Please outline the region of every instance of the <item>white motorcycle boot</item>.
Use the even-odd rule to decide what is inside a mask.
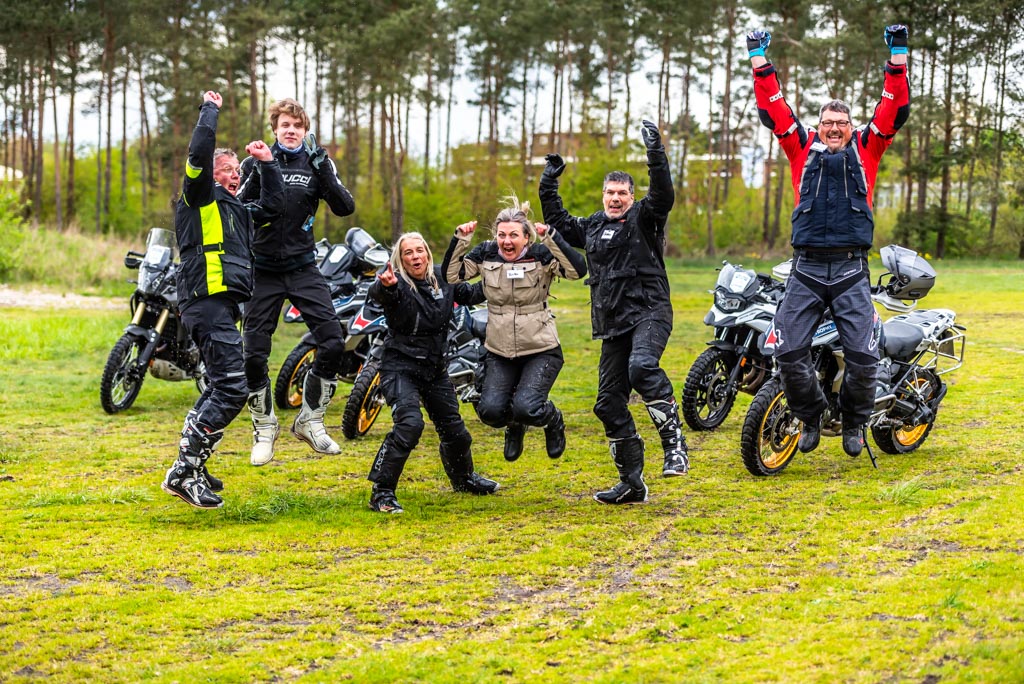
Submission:
[[[324,419],[327,407],[330,403],[337,386],[337,381],[324,379],[309,372],[306,376],[303,387],[302,406],[291,428],[292,433],[319,453],[332,455],[341,453],[338,444],[328,436],[324,424]]]
[[[274,457],[274,445],[280,430],[278,420],[274,412],[269,383],[265,388],[249,393],[248,404],[253,423],[253,446],[251,451],[250,462],[252,466],[261,466],[270,462]]]

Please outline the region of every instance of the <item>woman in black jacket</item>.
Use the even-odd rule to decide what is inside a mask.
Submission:
[[[481,287],[466,284],[450,285],[442,280],[429,248],[420,233],[411,232],[399,237],[392,252],[391,262],[369,289],[368,296],[382,305],[388,325],[381,365],[381,386],[385,399],[392,410],[393,428],[385,437],[375,457],[368,478],[374,484],[369,505],[373,511],[400,514],[403,510],[396,497],[395,490],[406,461],[422,434],[424,422],[420,409],[421,400],[437,432],[442,463],[455,491],[484,495],[498,491],[499,484],[474,472],[471,450],[472,439],[460,415],[458,401],[446,369],[444,354],[448,327],[454,303],[469,305],[483,302]]]

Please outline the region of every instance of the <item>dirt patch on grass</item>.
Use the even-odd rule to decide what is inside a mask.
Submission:
[[[37,289],[28,289],[12,288],[5,284],[0,284],[0,308],[63,309],[71,308],[76,309],[109,309],[126,308],[126,304],[123,300],[104,297],[87,296],[70,293],[49,292]]]

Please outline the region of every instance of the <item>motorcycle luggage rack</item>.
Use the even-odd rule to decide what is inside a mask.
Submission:
[[[959,326],[950,327],[946,332],[951,333],[931,342],[928,347],[920,352],[914,363],[927,370],[931,370],[937,375],[943,375],[958,369],[962,366],[965,352],[966,338],[965,329]]]

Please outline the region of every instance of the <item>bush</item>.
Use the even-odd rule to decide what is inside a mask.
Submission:
[[[17,184],[9,183],[0,184],[0,281],[8,281],[14,276],[18,263],[18,255],[25,238],[23,227],[22,211],[24,206],[20,199],[20,189]]]

